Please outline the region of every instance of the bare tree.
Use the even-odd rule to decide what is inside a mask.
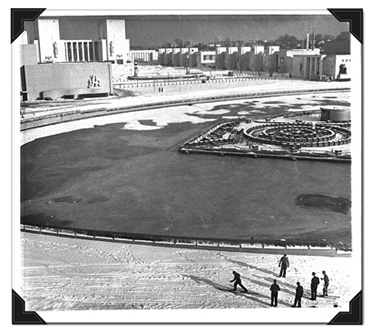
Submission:
[[[182,48],[184,45],[183,40],[179,38],[175,38],[177,39],[174,39],[174,44],[175,42],[176,47],[178,47]]]

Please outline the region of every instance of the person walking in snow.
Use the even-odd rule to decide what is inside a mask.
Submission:
[[[329,278],[327,274],[326,275],[326,271],[323,270],[322,273],[323,274],[323,278],[320,279],[323,280],[324,280],[323,293],[323,297],[329,296],[328,295],[328,290],[329,282]]]
[[[279,277],[281,277],[285,278],[286,276],[286,271],[289,266],[289,260],[286,254],[284,254],[281,258],[279,262],[280,272]]]
[[[312,272],[313,277],[311,281],[311,300],[316,300],[317,292],[317,288],[320,282],[318,277],[317,277],[315,272]]]
[[[239,285],[245,292],[249,292],[248,291],[243,285],[241,279],[240,274],[234,271],[232,272],[234,276],[233,280],[229,281],[232,282],[234,282],[234,291],[237,291],[237,286]]]
[[[294,305],[291,307],[296,307],[297,303],[299,308],[300,306],[301,308],[301,299],[303,295],[303,288],[300,284],[300,282],[297,282],[297,286],[296,291]]]
[[[279,285],[275,282],[277,282],[275,278],[273,282],[273,283],[270,288],[271,294],[271,306],[277,307],[278,293],[279,290],[280,292],[280,288]]]

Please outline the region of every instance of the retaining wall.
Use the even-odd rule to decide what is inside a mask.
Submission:
[[[113,89],[111,79],[112,74],[111,63],[56,63],[54,64],[47,64],[25,65],[21,68],[21,78],[22,90],[27,96],[28,101],[36,100],[42,96],[42,92],[53,90],[84,89],[88,88],[88,81],[93,74],[100,82],[101,86],[101,90],[108,94],[113,94]]]

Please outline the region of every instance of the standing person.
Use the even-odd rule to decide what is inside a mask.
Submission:
[[[313,277],[311,281],[311,300],[316,300],[317,292],[317,288],[320,282],[318,277],[317,277],[315,272],[312,272]]]
[[[289,266],[289,260],[286,254],[284,254],[281,258],[279,262],[280,272],[279,277],[286,277],[286,271]]]
[[[271,294],[271,306],[273,306],[277,307],[278,291],[280,291],[280,287],[279,286],[276,282],[276,279],[274,279],[273,283],[270,288]]]
[[[327,274],[326,275],[326,271],[323,270],[322,272],[323,276],[322,280],[324,280],[323,293],[323,297],[328,296],[328,290],[329,282],[329,278]]]
[[[294,305],[291,307],[296,307],[297,303],[299,308],[300,306],[301,308],[301,299],[303,295],[303,288],[300,284],[300,282],[297,282],[297,286],[296,291]]]
[[[229,281],[232,282],[234,282],[234,291],[237,291],[237,287],[238,285],[243,288],[244,291],[247,292],[249,291],[243,286],[243,285],[241,281],[240,274],[234,271],[232,272],[234,276],[233,280]]]

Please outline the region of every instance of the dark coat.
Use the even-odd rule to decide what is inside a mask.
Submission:
[[[230,281],[233,282],[234,282],[234,281],[238,283],[242,282],[241,281],[240,274],[236,272],[235,271],[233,280]]]
[[[303,295],[303,287],[301,286],[297,286],[296,291],[296,297],[302,297]]]
[[[311,286],[315,288],[316,287],[317,287],[320,282],[318,277],[316,276],[314,276],[311,281]]]
[[[273,283],[270,288],[271,292],[274,293],[278,293],[279,290],[280,292],[280,288],[278,284],[277,283]]]
[[[285,268],[289,267],[289,261],[288,257],[284,256],[280,259],[279,264],[279,266],[285,267]]]

